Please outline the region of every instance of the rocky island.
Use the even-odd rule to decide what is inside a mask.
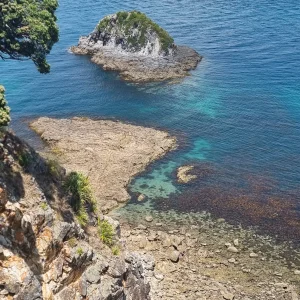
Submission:
[[[71,47],[71,51],[76,54],[86,55],[90,55],[93,62],[102,66],[104,70],[118,71],[122,79],[135,82],[162,81],[185,77],[189,74],[188,72],[196,68],[202,57],[194,50],[186,46],[179,46],[174,44],[174,40],[167,32],[141,12],[136,11],[126,12],[124,11],[104,17],[90,35],[80,37],[78,45]]]

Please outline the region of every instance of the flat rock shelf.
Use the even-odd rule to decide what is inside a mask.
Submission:
[[[40,134],[42,139],[48,143],[63,167],[68,171],[74,171],[81,172],[89,177],[97,202],[98,210],[106,212],[126,201],[130,198],[126,188],[132,177],[142,171],[153,161],[161,157],[176,147],[176,139],[172,137],[166,132],[149,128],[127,124],[119,122],[106,120],[92,120],[84,118],[62,119],[55,119],[43,117],[36,120],[31,123],[31,127]]]

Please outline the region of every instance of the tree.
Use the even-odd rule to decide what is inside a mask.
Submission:
[[[10,110],[8,106],[7,105],[4,95],[5,91],[4,87],[0,85],[0,126],[7,126],[10,120],[9,113]]]
[[[53,46],[58,40],[58,28],[56,24],[56,19],[55,12],[58,5],[57,0],[0,0],[0,57],[4,60],[8,59],[23,60],[29,59],[33,61],[40,73],[48,73],[50,70],[50,66],[47,62],[46,57],[50,52]],[[5,122],[1,123],[2,119],[1,116],[9,113],[6,103],[1,105],[4,100],[4,89],[0,99],[0,125],[4,126]]]

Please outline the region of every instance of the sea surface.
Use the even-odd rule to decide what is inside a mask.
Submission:
[[[35,139],[28,129],[26,121],[41,116],[67,117],[76,116],[87,116],[97,118],[111,118],[167,130],[178,137],[179,148],[151,166],[131,183],[130,188],[132,196],[131,205],[148,205],[157,210],[173,209],[182,212],[207,210],[217,218],[225,218],[232,222],[258,226],[263,230],[291,239],[300,239],[300,36],[300,5],[298,0],[261,0],[257,1],[239,0],[180,0],[176,1],[98,0],[75,1],[61,0],[57,14],[60,31],[60,41],[55,45],[49,58],[51,73],[47,75],[38,74],[32,62],[0,61],[0,82],[5,85],[13,121],[11,125],[16,132],[34,143]],[[88,57],[73,55],[67,51],[70,46],[77,44],[79,36],[90,33],[101,18],[117,10],[141,10],[168,31],[174,38],[176,43],[190,46],[198,51],[204,58],[195,71],[188,77],[176,84],[165,83],[153,84],[129,84],[121,81],[116,73],[103,71],[100,67],[90,62]],[[176,167],[192,163],[199,178],[186,186],[176,183]],[[142,192],[149,200],[145,203],[137,203],[136,198]]]

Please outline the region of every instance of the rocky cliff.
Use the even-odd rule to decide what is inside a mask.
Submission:
[[[44,299],[111,299],[150,299],[150,290],[149,279],[152,275],[154,268],[154,260],[149,256],[124,251],[118,256],[112,255],[111,250],[101,242],[97,234],[93,234],[93,230],[84,230],[78,225],[61,185],[65,175],[65,170],[57,165],[54,173],[53,164],[40,156],[30,147],[10,133],[5,133],[0,140],[0,299],[17,299],[21,300]],[[108,221],[117,226],[115,221],[107,217]],[[119,231],[115,230],[116,239]]]
[[[102,19],[91,34],[87,37],[81,37],[79,44],[86,47],[86,49],[90,49],[95,50],[103,47],[117,49],[120,51],[156,57],[157,56],[162,56],[171,55],[175,49],[174,41],[172,37],[163,29],[151,20],[144,14],[136,11],[135,11],[130,12],[119,12],[115,14],[109,15]]]
[[[74,54],[87,54],[92,56],[92,61],[102,66],[106,70],[110,70],[119,71],[123,79],[136,82],[151,81],[159,81],[177,78],[181,78],[187,75],[189,70],[195,69],[201,57],[197,52],[190,48],[182,46],[175,45],[173,39],[167,32],[141,12],[135,11],[129,12],[120,12],[107,16],[101,20],[92,33],[87,36],[80,37],[78,46],[70,48]]]

